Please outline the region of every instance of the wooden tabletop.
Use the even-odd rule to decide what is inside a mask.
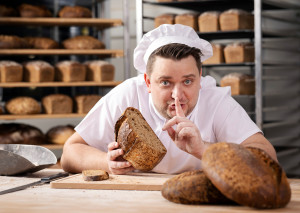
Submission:
[[[41,213],[76,212],[105,212],[109,213],[114,212],[122,213],[131,212],[161,212],[168,213],[181,212],[185,213],[202,212],[257,212],[257,210],[248,207],[240,206],[205,205],[189,205],[177,204],[170,202],[162,197],[160,191],[140,191],[118,190],[99,190],[77,189],[51,189],[49,184],[29,188],[28,189],[3,195],[0,195],[0,212],[12,213],[19,212],[37,212]],[[58,169],[47,169],[25,176],[14,176],[10,177],[6,176],[0,176],[0,190],[4,190],[9,188],[36,181],[43,177],[55,174],[63,170]],[[285,208],[269,210],[260,210],[260,212],[300,212],[300,179],[290,179],[292,191],[292,197],[290,202]]]

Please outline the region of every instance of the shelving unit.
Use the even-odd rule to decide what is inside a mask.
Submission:
[[[145,25],[153,20],[158,14],[154,14],[153,7],[160,8],[166,8],[170,14],[170,8],[187,10],[194,12],[201,13],[207,11],[223,11],[234,8],[244,9],[249,12],[253,12],[255,20],[255,26],[254,30],[247,30],[224,32],[198,33],[201,38],[211,41],[219,41],[226,42],[237,39],[240,39],[254,42],[255,50],[255,60],[253,63],[231,64],[219,64],[203,65],[203,75],[209,74],[216,78],[217,82],[220,80],[220,75],[238,71],[247,72],[255,76],[256,86],[256,92],[255,96],[234,96],[235,99],[243,106],[250,116],[263,131],[265,135],[274,146],[276,148],[279,161],[286,171],[289,176],[300,176],[300,76],[300,21],[299,17],[300,9],[300,2],[296,0],[248,0],[244,1],[232,0],[203,0],[187,1],[165,2],[158,2],[154,0],[136,0],[137,16],[137,43],[142,37],[142,35],[150,29],[146,29]],[[147,12],[147,6],[152,8],[150,15]]]

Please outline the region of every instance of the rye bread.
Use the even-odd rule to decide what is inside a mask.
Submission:
[[[211,145],[205,152],[202,159],[202,164],[204,172],[214,185],[228,198],[239,204],[256,208],[277,208],[285,206],[290,201],[290,187],[286,179],[286,176],[282,174],[282,169],[278,169],[278,165],[270,158],[265,155],[261,155],[258,150],[251,151],[241,145],[230,143],[226,143],[222,142]],[[271,165],[277,165],[274,167]]]
[[[98,181],[105,180],[109,179],[109,175],[106,171],[102,170],[98,169],[100,170],[83,170],[82,172],[82,176],[85,181]]]
[[[121,116],[118,120],[115,125],[115,141],[117,141],[120,147],[124,152],[123,158],[132,164],[133,168],[143,171],[150,171],[162,160],[165,155],[167,151],[164,146],[140,112],[136,109],[132,107],[128,107]]]
[[[234,202],[224,196],[212,183],[206,176],[203,171],[197,170],[192,171],[188,171],[175,176],[169,179],[163,184],[161,192],[163,197],[172,202],[184,204],[233,204]]]

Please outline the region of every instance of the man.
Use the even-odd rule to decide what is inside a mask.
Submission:
[[[244,110],[230,95],[230,88],[218,88],[214,79],[209,76],[201,77],[201,62],[213,55],[211,46],[207,41],[200,39],[196,32],[191,28],[183,25],[163,25],[145,34],[135,51],[134,56],[134,67],[143,74],[125,81],[113,89],[97,103],[79,125],[75,128],[76,133],[68,139],[64,147],[61,163],[64,170],[71,172],[80,172],[85,169],[103,169],[114,174],[124,174],[134,169],[129,162],[116,160],[124,153],[114,141],[114,124],[128,106],[138,108],[167,149],[167,154],[162,160],[152,171],[162,173],[180,173],[188,170],[201,169],[201,160],[203,152],[211,143],[222,142],[231,142],[263,149],[273,158],[277,160],[275,150]]]

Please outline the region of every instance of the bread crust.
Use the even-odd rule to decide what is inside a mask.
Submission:
[[[13,98],[6,103],[5,107],[8,113],[9,112],[11,114],[20,115],[35,114],[39,114],[41,111],[41,107],[39,103],[34,99],[30,97],[26,97],[24,96],[20,97]]]
[[[75,37],[64,40],[62,43],[64,47],[64,48],[69,49],[104,49],[105,47],[104,43],[103,43],[97,39],[91,36],[75,36]]]
[[[85,7],[79,6],[65,6],[59,11],[58,16],[64,18],[90,18],[92,17],[92,13],[91,10]]]
[[[109,175],[106,171],[102,170],[83,170],[82,172],[82,176],[85,181],[98,181],[105,180],[109,179]]]

